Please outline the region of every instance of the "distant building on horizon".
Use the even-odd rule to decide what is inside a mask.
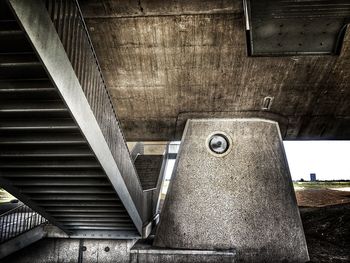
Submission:
[[[316,173],[310,173],[310,181],[313,182],[317,181],[316,177]]]

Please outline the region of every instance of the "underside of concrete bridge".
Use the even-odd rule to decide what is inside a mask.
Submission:
[[[282,140],[350,140],[350,4],[348,0],[168,0],[37,0],[0,0],[0,185],[22,202],[0,215],[0,259],[9,262],[308,262],[310,257]],[[170,159],[176,159],[168,192],[163,203],[161,190]],[[180,147],[169,142],[181,140]]]
[[[327,1],[254,1],[230,0],[210,1],[147,1],[81,0],[80,5],[111,96],[119,117],[127,140],[180,140],[187,118],[256,116],[273,119],[279,122],[284,139],[350,139],[350,66],[349,62],[350,32],[347,26],[349,22],[349,4],[347,0]],[[272,98],[267,108],[265,98]],[[256,46],[258,51],[252,52]]]

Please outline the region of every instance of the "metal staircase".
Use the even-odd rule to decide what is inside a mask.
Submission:
[[[162,171],[162,166],[164,163],[164,156],[162,155],[138,155],[135,161],[135,166],[138,172],[138,173],[142,187],[145,190],[149,190],[156,189],[159,177],[159,174],[164,171]]]
[[[109,97],[89,38],[78,5],[73,1],[50,1],[0,0],[0,185],[44,217],[51,223],[59,227],[71,237],[88,238],[134,238],[145,236],[144,229],[154,217],[151,197],[145,194],[128,151]]]

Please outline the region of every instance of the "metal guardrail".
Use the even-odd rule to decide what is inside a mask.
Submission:
[[[130,194],[139,212],[142,210],[142,205],[143,199],[142,188],[138,178],[126,144],[125,138],[119,125],[118,119],[105,83],[99,63],[90,38],[77,0],[42,0],[45,4],[51,19],[78,79],[93,113],[100,127],[105,139],[116,162]]]
[[[144,154],[144,144],[141,142],[137,142],[135,146],[133,148],[130,153],[131,159],[132,159],[134,163],[138,155],[140,155]]]
[[[161,193],[165,178],[166,168],[168,164],[169,158],[169,151],[171,143],[168,143],[165,148],[165,150],[163,156],[163,160],[162,165],[157,183],[157,185],[156,189],[153,194],[153,203],[152,201],[153,209],[153,214],[159,214],[160,210],[159,208],[160,204],[161,197]]]
[[[30,208],[23,204],[19,206],[0,215],[0,244],[4,243],[9,240],[22,234],[42,224],[47,222],[47,220],[39,214],[35,212]]]

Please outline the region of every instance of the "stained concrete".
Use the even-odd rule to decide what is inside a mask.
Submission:
[[[219,251],[211,250],[200,250],[178,249],[168,249],[158,248],[151,245],[152,239],[144,241],[140,240],[134,245],[130,251],[130,263],[136,263],[140,262],[145,263],[206,263],[217,263],[215,262],[230,263],[235,262],[236,254],[236,250],[223,250]]]
[[[129,262],[130,258],[130,249],[134,244],[136,240],[119,240],[99,241],[97,246],[94,240],[84,241],[84,246],[86,246],[86,250],[83,254],[83,261],[81,262],[88,263],[94,263],[99,262],[103,263],[107,262],[120,263]],[[106,251],[108,246],[109,250],[110,251]]]
[[[308,252],[287,162],[277,123],[258,119],[215,119],[211,120],[189,120],[184,133],[172,181],[170,185],[161,216],[160,222],[153,246],[169,248],[204,249],[237,249],[238,259],[247,262],[303,262],[308,261]],[[225,132],[232,139],[232,145],[229,153],[223,157],[218,157],[211,154],[206,147],[206,141],[209,135],[217,131]]]
[[[68,262],[75,263],[133,263],[140,262],[145,263],[149,262],[152,263],[161,262],[202,263],[221,262],[223,263],[234,262],[236,253],[234,250],[226,251],[179,250],[167,250],[155,248],[150,245],[140,242],[142,244],[135,244],[137,240],[113,240],[83,239],[85,240],[62,238],[45,238],[1,260],[2,263],[64,263]]]
[[[130,259],[130,255],[129,255],[131,247],[135,244],[136,240],[92,240],[67,239],[60,238],[56,239],[52,238],[45,238],[29,246],[2,260],[3,263],[51,263],[79,262],[88,263],[128,263]],[[79,247],[86,247],[85,251],[81,250],[79,255]]]
[[[247,56],[247,44],[245,22],[242,0],[191,0],[143,0],[137,1],[115,0],[80,0],[80,4],[109,90],[127,139],[136,141],[180,139],[187,119],[179,120],[183,113],[190,113],[197,118],[206,114],[205,118],[216,112],[225,112],[227,117],[234,117],[237,112],[266,114],[272,112],[286,118],[287,130],[283,135],[285,139],[350,139],[350,30],[347,30],[341,54],[337,56],[309,56],[251,57]],[[262,110],[263,102],[265,96],[274,97],[270,110]]]

